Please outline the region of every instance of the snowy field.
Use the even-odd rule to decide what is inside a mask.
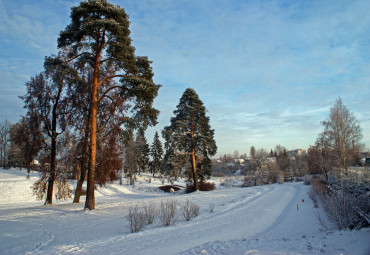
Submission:
[[[210,192],[198,192],[190,194],[174,193],[166,193],[156,190],[161,182],[153,180],[150,184],[146,181],[150,177],[145,177],[136,183],[135,189],[126,185],[110,184],[96,191],[96,211],[84,211],[84,196],[79,204],[72,204],[72,199],[49,206],[43,206],[43,201],[37,201],[32,195],[31,186],[38,176],[35,172],[30,180],[26,179],[26,171],[0,169],[0,254],[249,254],[360,254],[370,255],[370,229],[363,229],[359,231],[343,231],[323,230],[314,215],[320,212],[322,216],[321,208],[315,209],[307,193],[309,187],[299,183],[291,183],[245,188],[217,186],[217,190]],[[179,206],[187,199],[200,205],[200,216],[187,223],[179,213],[177,222],[173,226],[165,227],[157,220],[138,233],[130,233],[127,217],[129,206],[137,203],[142,204],[154,203],[158,206],[162,200],[176,200]],[[209,212],[209,203],[214,203],[214,213]],[[221,181],[215,180],[217,184]]]

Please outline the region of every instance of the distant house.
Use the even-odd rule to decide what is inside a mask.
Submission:
[[[367,166],[370,166],[370,158],[368,157],[369,158],[365,158],[365,164],[363,165]]]
[[[31,164],[35,166],[39,166],[40,164],[38,160],[34,159]]]
[[[299,156],[303,156],[306,155],[306,150],[300,149],[293,149],[295,150],[291,150],[287,152],[288,156],[293,157]]]
[[[240,164],[240,165],[245,163],[245,160],[243,159],[234,159],[234,161],[236,164]]]
[[[233,159],[231,157],[227,157],[225,162],[227,167],[233,167],[234,165]]]
[[[298,156],[303,156],[307,154],[306,150],[298,149]]]
[[[370,166],[370,156],[368,152],[362,152],[361,155],[361,162],[363,166]]]

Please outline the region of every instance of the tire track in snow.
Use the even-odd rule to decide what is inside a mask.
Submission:
[[[296,188],[289,185],[279,185],[260,196],[254,199],[245,205],[244,209],[246,212],[246,218],[245,220],[251,222],[244,233],[241,232],[239,237],[235,238],[231,238],[228,240],[221,240],[209,242],[178,254],[233,254],[232,250],[236,247],[247,247],[252,244],[259,246],[260,238],[270,231],[271,228],[274,228],[280,224],[282,219],[286,217],[285,215],[296,202],[299,195]],[[253,212],[259,212],[259,215],[254,215],[248,214],[248,211]],[[234,224],[238,226],[243,227],[243,224]]]

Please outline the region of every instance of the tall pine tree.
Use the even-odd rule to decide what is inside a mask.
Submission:
[[[209,157],[216,154],[217,148],[214,138],[214,131],[210,126],[210,120],[208,116],[206,116],[206,109],[196,93],[193,89],[187,88],[181,98],[176,110],[174,111],[175,117],[172,117],[170,126],[165,127],[163,131],[163,135],[167,143],[174,145],[175,153],[179,156],[187,157],[191,163],[192,174],[195,190],[199,190],[198,183],[199,178],[202,180],[206,178],[210,175],[211,161]]]
[[[157,95],[159,87],[152,80],[153,75],[149,60],[145,57],[136,57],[131,42],[128,17],[124,9],[109,3],[105,0],[90,0],[81,2],[79,6],[73,7],[71,14],[71,24],[67,26],[58,39],[58,48],[71,48],[69,58],[81,67],[90,66],[92,74],[92,81],[90,85],[90,128],[89,165],[87,181],[87,190],[85,208],[91,210],[95,208],[95,172],[97,149],[98,118],[100,111],[99,106],[104,98],[112,99],[114,105],[114,98],[119,94],[122,100],[126,101],[131,107],[121,111],[125,118],[126,127],[133,129],[140,125],[144,126],[156,124],[158,111],[152,107],[153,100]],[[120,84],[116,85],[119,79]]]
[[[154,138],[153,143],[151,147],[150,154],[152,156],[151,169],[152,174],[153,172],[153,178],[155,175],[155,173],[157,173],[160,171],[162,163],[163,151],[162,145],[160,139],[159,141],[159,136],[157,131],[154,136]]]
[[[137,132],[136,139],[136,143],[139,149],[138,159],[139,175],[146,170],[149,164],[149,157],[150,149],[145,137],[145,131],[142,129],[141,129]]]

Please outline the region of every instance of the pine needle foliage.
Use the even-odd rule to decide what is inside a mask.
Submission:
[[[82,69],[90,69],[91,81],[88,85],[90,90],[90,145],[89,164],[87,183],[87,192],[85,208],[91,210],[95,208],[95,198],[94,194],[95,184],[95,168],[97,152],[97,136],[99,119],[102,109],[101,105],[105,100],[112,101],[113,106],[118,101],[126,103],[124,105],[117,110],[122,114],[121,124],[130,132],[141,127],[145,129],[149,125],[155,125],[159,111],[153,108],[152,104],[160,86],[155,84],[152,79],[153,75],[151,64],[147,57],[135,57],[135,49],[131,44],[128,16],[124,9],[105,0],[90,0],[81,2],[78,6],[72,7],[71,14],[71,23],[60,34],[58,41],[58,48],[69,49],[68,61]]]
[[[161,170],[162,160],[163,154],[163,150],[161,141],[159,140],[159,136],[157,131],[154,136],[153,142],[150,152],[153,159],[153,160],[151,163],[151,171],[153,174],[153,176]]]
[[[171,118],[169,126],[165,127],[162,133],[166,141],[166,150],[174,153],[177,157],[181,157],[188,160],[183,161],[183,167],[190,164],[191,165],[192,179],[194,184],[195,190],[199,190],[198,183],[198,179],[202,180],[209,177],[211,169],[211,161],[209,157],[216,154],[217,148],[214,138],[214,129],[211,129],[210,124],[210,118],[206,114],[206,109],[196,92],[193,89],[189,88],[185,90],[174,113],[175,117]],[[177,164],[180,162],[177,159]]]

